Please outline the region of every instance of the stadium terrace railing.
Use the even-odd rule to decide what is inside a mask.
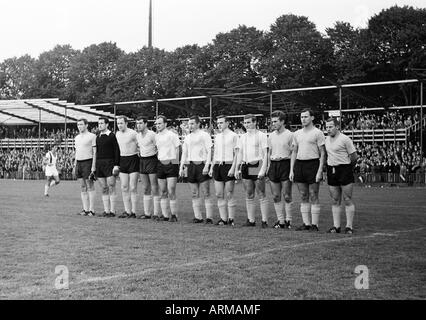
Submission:
[[[44,138],[40,139],[36,138],[16,139],[5,138],[0,140],[0,149],[25,149],[44,148],[45,145],[51,145],[58,141],[53,138]],[[68,138],[67,141],[61,141],[58,146],[62,148],[68,147],[66,148],[74,148],[74,138]]]
[[[407,129],[371,129],[367,130],[347,130],[341,131],[347,135],[355,142],[369,143],[382,142],[394,142],[394,143],[398,141],[403,142],[407,142],[408,136]]]

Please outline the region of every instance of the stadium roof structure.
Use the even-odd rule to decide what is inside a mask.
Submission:
[[[90,122],[97,122],[99,117],[103,116],[113,120],[114,118],[114,114],[101,110],[94,110],[87,106],[79,105],[55,98],[51,98],[47,99],[33,99],[11,100],[0,100],[0,124],[5,125],[27,125],[43,123],[44,124],[62,124],[65,122],[75,123],[80,118],[85,118]]]
[[[313,107],[312,102],[306,99],[307,93],[311,94],[322,91],[327,90],[338,96],[338,99],[332,98],[335,102],[334,105],[320,106],[323,108],[332,109],[337,107],[342,113],[343,109],[342,103],[343,99],[342,91],[345,90],[346,94],[350,93],[360,97],[373,107],[383,107],[379,100],[376,101],[364,94],[354,91],[356,88],[408,84],[420,84],[422,87],[422,82],[417,79],[406,79],[402,80],[398,80],[364,83],[341,84],[307,87],[301,87],[272,90],[266,88],[261,85],[250,83],[228,88],[193,88],[193,92],[199,95],[194,96],[162,98],[154,98],[141,100],[104,103],[84,105],[98,110],[113,109],[116,115],[118,111],[122,112],[127,109],[136,107],[138,111],[144,110],[147,114],[156,115],[162,114],[165,109],[177,109],[182,111],[183,118],[188,114],[196,112],[211,119],[214,115],[213,110],[226,114],[233,113],[231,114],[236,115],[240,113],[238,109],[245,111],[238,116],[248,113],[260,113],[266,116],[271,114],[272,111],[278,109],[290,114],[300,112],[301,108],[306,107]]]

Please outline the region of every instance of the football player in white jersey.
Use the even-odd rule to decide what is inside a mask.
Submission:
[[[236,199],[234,198],[235,172],[238,149],[238,136],[236,133],[229,129],[229,121],[226,116],[221,115],[217,117],[217,125],[220,132],[215,137],[213,157],[213,164],[210,169],[209,175],[213,177],[220,217],[220,220],[215,224],[220,225],[227,225],[234,226],[234,222],[236,205]]]
[[[53,145],[51,149],[52,150],[47,151],[47,152],[43,160],[43,164],[45,165],[45,169],[46,181],[44,195],[49,198],[49,188],[59,184],[60,182],[58,170],[57,171],[56,164],[58,155],[57,152],[58,148],[57,145]],[[48,150],[47,146],[45,150]]]
[[[83,206],[83,210],[78,214],[86,216],[95,216],[94,206],[96,195],[94,184],[94,179],[96,168],[96,135],[88,131],[88,123],[87,119],[83,118],[77,121],[77,125],[79,133],[75,138],[75,160],[73,170],[73,176],[79,180],[81,187],[81,197]]]
[[[325,138],[323,132],[315,127],[313,123],[314,117],[312,110],[308,109],[303,109],[300,116],[303,128],[296,131],[293,135],[293,150],[291,159],[290,180],[296,182],[301,196],[301,204],[300,209],[303,221],[303,225],[295,229],[298,231],[306,230],[315,231],[319,231],[318,227],[320,212],[320,205],[318,196],[319,190],[319,184],[322,179],[325,154]],[[310,221],[310,212],[312,217],[312,224]]]
[[[271,114],[271,123],[274,131],[270,133],[268,138],[269,152],[269,163],[268,177],[270,181],[271,190],[273,195],[274,205],[277,217],[277,221],[274,226],[274,228],[282,228],[287,229],[291,228],[292,212],[292,183],[289,179],[290,167],[290,162],[292,150],[292,142],[293,136],[292,132],[285,128],[285,114],[281,111],[276,111]],[[285,209],[286,217],[284,217],[284,207]]]
[[[327,153],[327,180],[332,201],[333,227],[327,232],[332,233],[341,233],[340,222],[342,196],[345,204],[346,222],[345,234],[353,234],[353,222],[355,211],[355,206],[352,200],[353,186],[354,179],[353,168],[358,157],[352,140],[347,136],[340,132],[339,127],[339,122],[334,118],[329,118],[326,123],[326,127],[328,134],[325,142],[325,146]]]
[[[268,201],[265,190],[265,177],[267,173],[268,157],[268,143],[266,134],[257,129],[257,118],[253,115],[249,114],[244,117],[244,125],[247,132],[240,137],[238,144],[239,152],[238,151],[236,178],[242,178],[244,187],[246,192],[246,207],[248,219],[244,226],[255,227],[255,218],[256,208],[254,200],[255,194],[255,190],[259,198],[262,220],[262,228],[267,228],[268,210]]]
[[[157,131],[155,138],[155,141],[158,152],[158,162],[157,173],[159,188],[161,196],[160,205],[162,214],[161,221],[177,222],[178,212],[178,205],[176,197],[176,189],[177,179],[179,175],[179,153],[180,143],[179,136],[175,133],[167,129],[167,118],[161,115],[157,117],[155,124]],[[169,215],[169,207],[171,212],[171,218]]]
[[[188,125],[190,132],[190,134],[185,137],[182,149],[182,155],[179,174],[182,178],[184,174],[184,166],[187,166],[188,170],[188,175],[187,179],[190,185],[194,215],[193,223],[201,223],[204,221],[201,213],[202,199],[200,196],[200,192],[202,192],[204,197],[204,202],[206,210],[206,224],[213,224],[213,203],[210,194],[210,176],[208,175],[211,161],[211,153],[212,143],[210,135],[206,132],[200,129],[200,120],[198,116],[194,115],[189,118]]]
[[[157,151],[155,140],[155,132],[148,129],[148,118],[141,116],[136,119],[136,125],[138,133],[137,138],[140,156],[140,177],[142,182],[143,196],[143,201],[144,213],[137,218],[142,219],[150,219],[152,215],[156,221],[159,216],[160,210],[160,199],[158,186],[157,171],[158,164]]]
[[[134,130],[127,127],[128,119],[124,116],[119,116],[117,119],[117,124],[118,130],[116,134],[116,138],[120,149],[120,180],[123,200],[125,211],[118,218],[136,218],[137,205],[138,199],[137,187],[139,176],[139,161],[137,139],[137,132]]]

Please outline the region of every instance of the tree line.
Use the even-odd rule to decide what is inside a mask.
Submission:
[[[419,72],[426,70],[426,8],[418,8],[393,6],[370,18],[367,27],[358,29],[345,22],[338,21],[322,35],[307,17],[288,14],[278,17],[267,32],[243,24],[228,32],[217,34],[211,43],[204,46],[188,45],[170,51],[145,47],[135,52],[126,53],[111,42],[90,45],[82,50],[75,50],[69,45],[58,45],[51,50],[41,53],[37,59],[27,55],[7,59],[0,63],[0,99],[45,98],[57,97],[79,104],[86,104],[199,95],[208,92],[227,92],[240,88],[260,88],[267,90],[349,83],[385,81],[417,77]],[[345,91],[345,96],[352,105],[379,104],[384,106],[417,104],[419,97],[417,86],[386,87],[362,88],[355,91]],[[317,107],[335,104],[337,92],[324,92],[319,93],[289,94],[284,97],[293,103]],[[190,106],[175,111],[179,114],[184,114],[199,102],[193,101]]]

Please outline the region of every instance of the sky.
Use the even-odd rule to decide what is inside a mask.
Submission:
[[[135,52],[148,43],[148,22],[149,0],[0,0],[0,61],[11,57],[29,54],[35,58],[42,52],[50,50],[56,45],[70,44],[73,48],[81,50],[90,45],[105,42],[114,42],[126,52]],[[293,14],[306,16],[315,24],[320,32],[325,33],[325,29],[333,26],[336,21],[346,21],[355,27],[366,28],[368,19],[382,10],[395,5],[408,5],[419,8],[426,8],[424,0],[323,0],[319,1],[307,0],[153,0],[153,46],[172,51],[178,47],[190,44],[204,45],[211,42],[219,32],[227,32],[241,25],[252,26],[266,32],[279,16],[286,14]]]

